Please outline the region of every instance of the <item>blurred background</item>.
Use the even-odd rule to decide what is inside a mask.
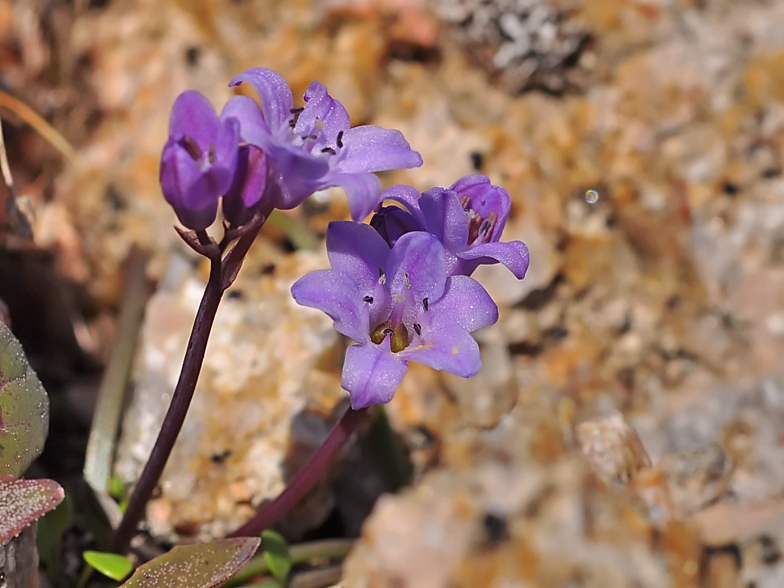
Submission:
[[[414,364],[387,412],[395,440],[389,457],[369,429],[281,529],[292,542],[306,537],[361,536],[344,567],[344,586],[445,587],[777,587],[784,584],[784,244],[784,1],[763,0],[0,0],[0,116],[19,203],[12,214],[6,189],[0,199],[0,294],[10,320],[53,400],[49,447],[34,472],[66,480],[80,477],[100,377],[118,342],[137,332],[117,325],[136,250],[143,250],[145,306],[113,472],[125,485],[132,483],[149,451],[172,389],[207,269],[179,240],[158,184],[158,166],[172,102],[185,88],[203,92],[219,108],[234,92],[227,82],[246,67],[273,67],[291,83],[297,106],[310,80],[319,79],[348,110],[353,122],[399,129],[425,160],[423,168],[382,174],[383,184],[408,183],[423,191],[480,172],[511,192],[514,206],[504,239],[526,241],[532,256],[528,276],[520,283],[502,267],[484,267],[475,274],[500,304],[500,323],[479,333],[485,367],[476,378],[464,381]],[[338,382],[345,343],[333,331],[329,319],[295,305],[287,289],[304,272],[327,267],[322,240],[328,221],[349,217],[344,197],[332,189],[273,219],[261,233],[235,287],[222,306],[187,426],[148,515],[150,536],[161,544],[220,536],[244,521],[263,500],[274,497],[325,435],[345,399]],[[75,530],[76,543],[90,544],[90,532]]]

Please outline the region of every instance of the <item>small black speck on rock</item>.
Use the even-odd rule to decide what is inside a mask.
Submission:
[[[186,61],[190,66],[195,66],[198,64],[199,58],[201,54],[201,49],[196,46],[192,46],[187,48],[185,53]]]
[[[486,534],[486,538],[488,547],[494,547],[499,543],[509,539],[509,535],[507,521],[505,517],[494,513],[487,513],[484,517],[483,522],[483,526]]]

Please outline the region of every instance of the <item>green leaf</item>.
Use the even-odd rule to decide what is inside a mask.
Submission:
[[[49,405],[46,393],[24,355],[21,345],[4,323],[0,322],[0,477],[10,475],[18,478],[36,457],[41,453],[48,429],[49,413]]]
[[[223,583],[245,565],[255,552],[260,544],[260,538],[236,538],[219,540],[206,543],[175,547],[169,552],[139,567],[128,581],[123,584],[121,588],[160,588],[170,586],[181,588],[211,588]]]
[[[55,508],[64,499],[64,492],[61,486],[55,481],[46,479],[28,480],[17,479],[12,476],[0,477],[0,544],[17,535],[28,526],[46,513]]]
[[[88,551],[83,552],[83,557],[87,564],[88,564],[97,571],[115,581],[121,581],[127,577],[133,570],[133,563],[126,557],[118,554],[92,551]]]
[[[284,538],[276,532],[271,530],[265,530],[262,534],[263,556],[271,572],[280,585],[284,586],[291,568],[292,564],[288,546]]]

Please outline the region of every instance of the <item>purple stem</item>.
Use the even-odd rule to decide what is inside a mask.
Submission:
[[[227,537],[254,537],[280,520],[314,485],[322,476],[329,465],[334,459],[345,443],[363,420],[368,408],[354,410],[349,407],[321,445],[314,453],[303,467],[290,481],[280,495],[259,510],[253,518],[238,529],[231,533]]]
[[[118,552],[126,552],[154,489],[157,485],[183,423],[194,392],[203,361],[207,344],[216,313],[224,291],[222,284],[222,267],[220,255],[215,245],[215,250],[211,256],[210,276],[194,321],[178,381],[173,394],[172,400],[150,456],[130,497],[127,508],[114,536],[114,549]]]

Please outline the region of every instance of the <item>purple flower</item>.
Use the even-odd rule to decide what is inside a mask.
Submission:
[[[230,81],[230,86],[237,86],[244,82],[251,84],[259,94],[261,107],[249,97],[237,96],[227,103],[223,115],[237,118],[240,122],[242,140],[263,149],[267,155],[270,174],[267,188],[275,208],[288,209],[295,207],[316,191],[335,186],[342,187],[347,194],[352,217],[360,221],[376,208],[381,190],[379,181],[373,172],[402,168],[416,167],[422,164],[421,156],[412,150],[399,131],[370,126],[351,128],[348,113],[338,101],[330,97],[325,86],[316,81],[311,83],[304,96],[306,106],[294,109],[291,89],[281,75],[269,69],[255,68],[243,72]]]
[[[231,187],[237,163],[239,136],[239,122],[232,118],[219,118],[208,100],[196,91],[186,91],[179,95],[173,106],[169,129],[169,138],[163,149],[160,170],[160,181],[165,198],[170,203],[182,224],[191,229],[200,230],[207,228],[215,220],[219,198]]]
[[[505,189],[492,185],[486,176],[472,175],[461,178],[448,189],[434,188],[420,195],[414,188],[402,185],[393,186],[382,193],[382,199],[395,201],[405,206],[406,210],[394,206],[382,207],[371,220],[371,224],[391,246],[403,235],[411,231],[424,231],[434,234],[447,250],[448,274],[469,276],[480,265],[502,263],[520,280],[524,277],[529,264],[529,254],[526,245],[520,241],[499,242],[511,208],[511,197]]]
[[[447,276],[447,254],[436,236],[423,232],[409,232],[399,238],[391,248],[371,226],[350,222],[332,222],[327,229],[327,249],[332,269],[313,272],[298,280],[292,287],[292,294],[299,304],[323,310],[334,320],[336,330],[359,343],[348,348],[342,375],[342,385],[351,395],[354,409],[391,400],[407,369],[407,361],[414,361],[464,377],[474,376],[481,366],[478,344],[469,334],[475,330],[495,323],[498,317],[497,307],[481,284],[466,276]]]

